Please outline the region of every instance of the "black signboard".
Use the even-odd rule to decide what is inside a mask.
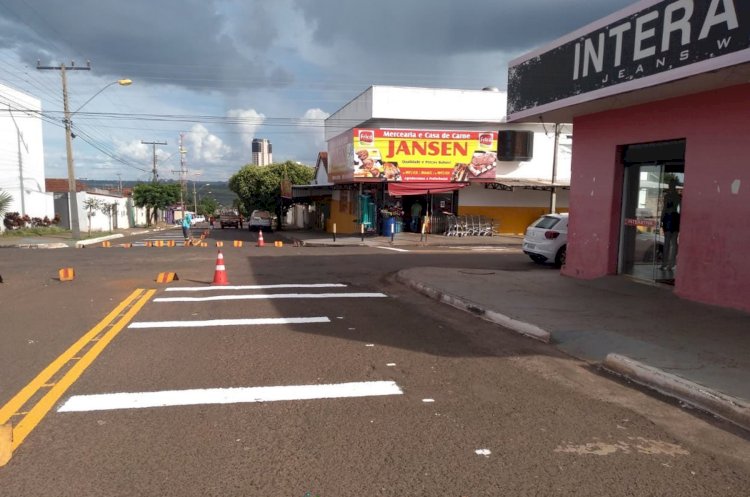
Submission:
[[[750,48],[750,0],[665,0],[593,31],[509,68],[508,85],[508,115],[560,100],[654,75]]]

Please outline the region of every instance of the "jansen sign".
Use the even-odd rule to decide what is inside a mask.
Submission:
[[[617,85],[625,82],[662,74],[680,68],[726,55],[733,54],[750,48],[750,3],[746,0],[664,0],[566,42],[552,49],[514,64],[509,68],[508,87],[508,115],[513,114],[571,97],[583,102],[587,93]],[[727,66],[738,62],[727,60]]]
[[[494,180],[497,155],[497,132],[487,131],[390,129],[373,129],[355,128],[343,159],[347,165],[339,167],[335,158],[330,167],[331,178],[336,181],[364,179],[394,182],[429,181],[462,182],[487,179]]]

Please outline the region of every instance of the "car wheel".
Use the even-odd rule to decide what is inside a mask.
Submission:
[[[539,264],[543,264],[545,259],[543,257],[536,254],[528,254],[531,260],[535,263]]]
[[[560,267],[564,266],[566,261],[566,245],[565,245],[559,249],[556,255],[555,260],[555,266],[559,268]]]

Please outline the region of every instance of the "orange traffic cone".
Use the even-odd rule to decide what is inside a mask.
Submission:
[[[227,276],[222,253],[218,250],[218,256],[217,256],[215,272],[214,277],[212,284],[215,285],[228,285]]]
[[[259,228],[259,232],[257,246],[259,247],[263,247],[265,244],[263,237],[262,229]]]

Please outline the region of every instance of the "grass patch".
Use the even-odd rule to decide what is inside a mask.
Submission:
[[[41,227],[25,228],[14,230],[7,230],[2,233],[2,237],[21,237],[40,236],[59,235],[68,233],[71,231],[55,226],[51,226],[49,227]]]

